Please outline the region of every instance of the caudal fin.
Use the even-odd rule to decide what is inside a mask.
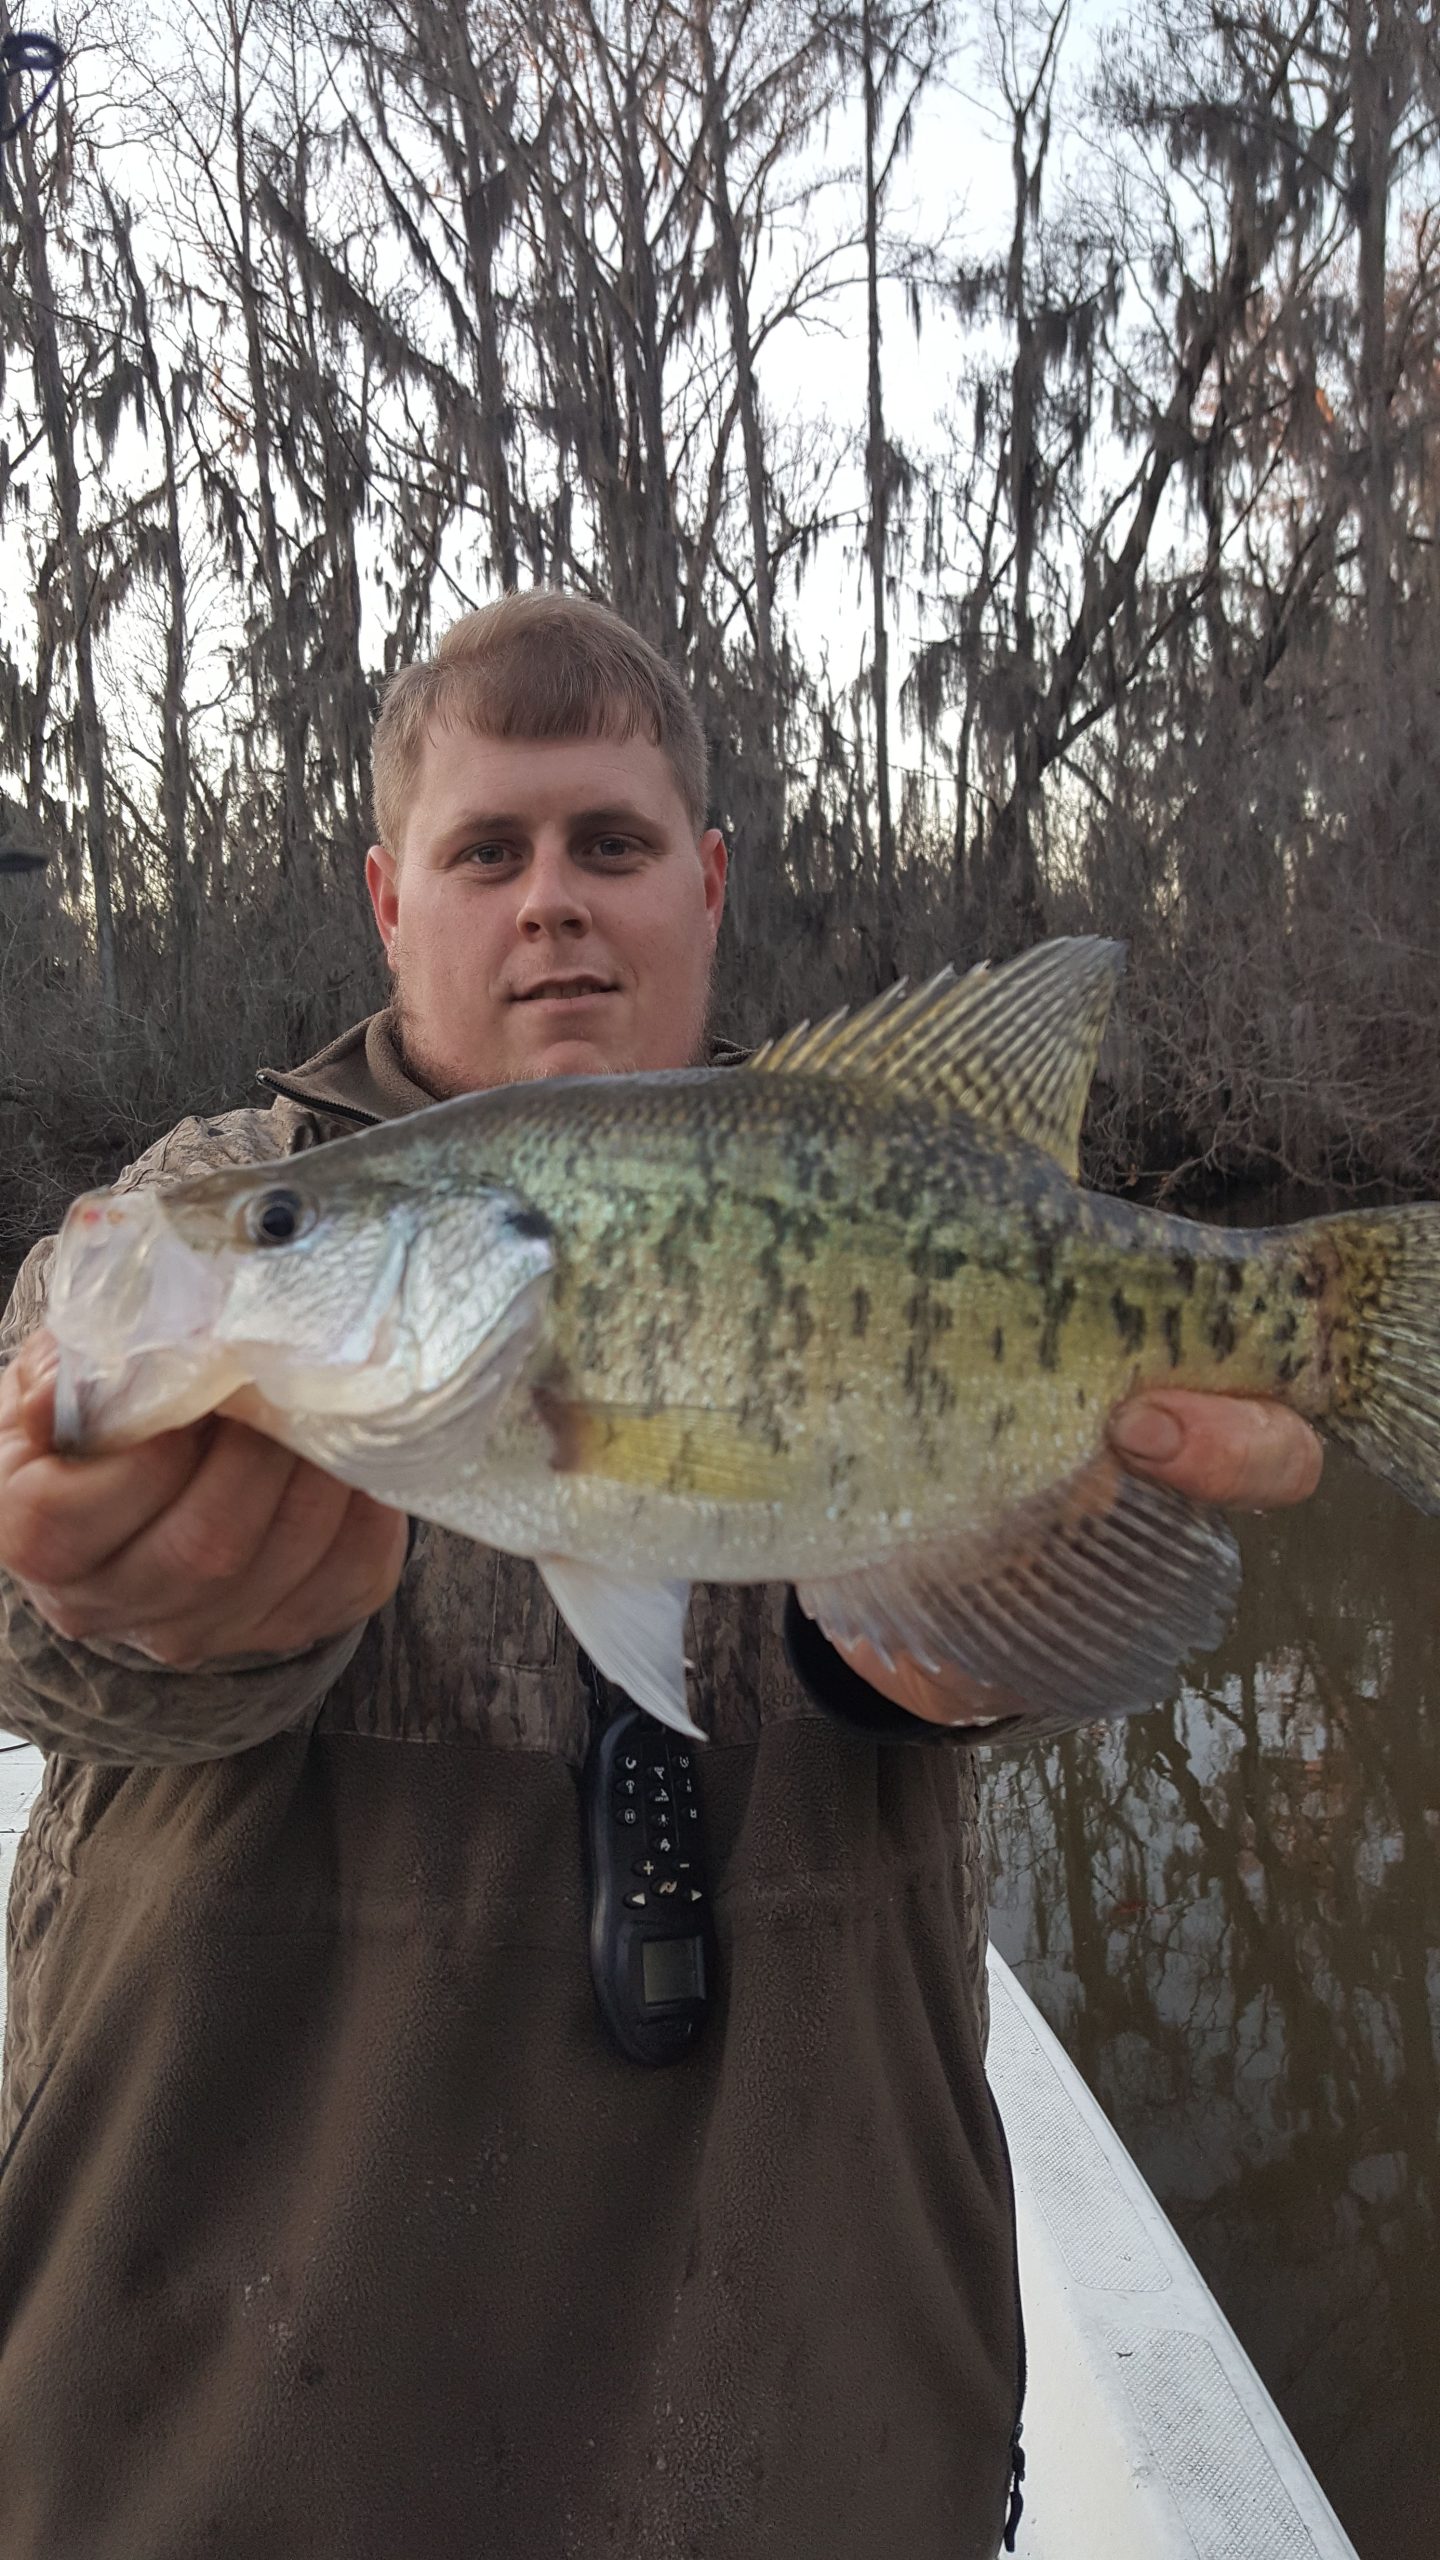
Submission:
[[[1391,1211],[1353,1213],[1324,1225],[1337,1252],[1341,1290],[1330,1342],[1334,1398],[1323,1425],[1425,1512],[1440,1513],[1440,1206],[1419,1206]]]

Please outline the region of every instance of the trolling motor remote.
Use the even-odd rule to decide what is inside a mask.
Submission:
[[[690,1741],[628,1704],[594,1731],[583,1786],[590,1901],[590,1958],[597,2000],[606,2028],[631,2061],[658,2066],[680,2059],[694,2047],[713,1997],[716,1974],[695,1751]]]

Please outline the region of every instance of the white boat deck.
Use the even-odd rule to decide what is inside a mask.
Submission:
[[[992,1952],[990,2073],[1005,2123],[1014,2167],[1029,2370],[1024,2437],[1028,2475],[1016,2560],[1358,2560],[1251,2362],[1112,2127],[1008,1967]],[[41,1771],[41,1754],[27,1747],[0,1752],[0,1896],[7,1895],[15,1851]]]
[[[1357,2560],[1357,2556],[1249,2358],[1111,2125],[1009,1968],[992,1951],[990,2073],[1012,2151],[1028,2351],[1025,2507],[1016,2560]]]

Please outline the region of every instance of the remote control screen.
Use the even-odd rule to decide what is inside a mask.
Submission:
[[[704,1996],[703,1941],[699,1937],[646,1941],[641,1950],[644,1997],[647,2004],[658,2004]]]

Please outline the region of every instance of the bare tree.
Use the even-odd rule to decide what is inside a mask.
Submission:
[[[887,433],[884,399],[881,293],[886,208],[894,177],[911,144],[917,110],[944,57],[950,12],[937,0],[908,0],[898,7],[885,0],[864,0],[832,18],[833,41],[849,76],[858,81],[863,119],[862,207],[866,320],[865,556],[870,592],[871,633],[869,687],[874,737],[877,904],[876,951],[882,977],[893,968],[897,843],[893,799],[891,728],[891,541],[895,503],[910,479],[908,462]]]
[[[82,520],[81,471],[76,450],[80,386],[100,356],[100,333],[88,315],[64,314],[69,336],[78,343],[79,382],[68,382],[61,344],[62,308],[52,273],[48,233],[64,211],[69,181],[68,135],[62,118],[60,147],[45,152],[33,126],[24,122],[11,144],[0,148],[0,221],[16,222],[21,248],[24,303],[7,281],[0,326],[9,345],[24,347],[29,355],[52,476],[59,573],[63,580],[75,689],[75,759],[84,794],[84,834],[94,912],[97,965],[106,1013],[113,1015],[119,999],[112,865],[107,812],[105,743],[95,684],[92,609],[94,570]],[[7,0],[0,0],[0,38],[15,32]]]
[[[368,736],[379,684],[456,610],[531,578],[615,601],[687,674],[710,735],[716,816],[737,844],[723,1004],[753,1034],[967,946],[1002,950],[1039,930],[1101,925],[1131,941],[1135,984],[1092,1123],[1092,1163],[1113,1178],[1181,1182],[1270,1170],[1423,1183],[1440,1164],[1432,989],[1438,764],[1425,673],[1435,654],[1440,235],[1432,209],[1440,41],[1427,13],[1334,0],[1144,0],[1097,59],[1062,0],[995,0],[973,70],[1012,167],[1002,225],[937,249],[903,207],[897,173],[964,21],[948,6],[746,0],[231,0],[174,36],[141,5],[85,99],[5,148],[0,239],[0,506],[11,573],[0,596],[0,790],[59,851],[48,940],[30,908],[5,964],[6,1043],[110,1062],[47,1121],[29,1065],[5,1069],[0,1148],[82,1170],[198,1092],[233,1093],[256,1057],[335,1029],[373,990],[356,861],[369,827]],[[938,328],[944,275],[944,343],[960,377],[936,454],[898,407],[893,361],[900,296]],[[859,535],[864,629],[809,627],[802,579]],[[816,325],[854,342],[853,393],[829,416],[784,354]],[[906,724],[919,731],[922,769],[898,781]],[[897,633],[923,615],[925,642],[908,666]]]

